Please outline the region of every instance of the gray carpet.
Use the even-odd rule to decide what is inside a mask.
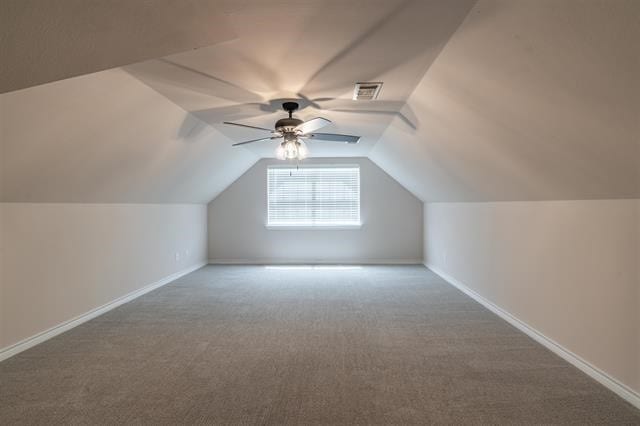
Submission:
[[[208,266],[40,345],[0,363],[0,425],[23,424],[413,424],[508,423],[640,424],[640,412],[422,267],[364,267],[360,269],[269,269],[258,266]]]

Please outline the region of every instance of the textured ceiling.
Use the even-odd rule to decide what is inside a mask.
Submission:
[[[87,30],[102,53],[96,57],[70,54],[55,63],[55,55],[6,50],[3,36],[3,64],[15,58],[12,74],[0,74],[3,87],[13,89],[142,60],[134,64],[0,95],[1,121],[0,200],[40,202],[208,202],[262,156],[272,156],[275,147],[267,142],[244,148],[230,148],[232,142],[259,137],[262,133],[220,125],[225,119],[269,128],[283,113],[278,110],[283,99],[297,98],[303,106],[298,117],[326,116],[335,122],[327,131],[363,135],[358,146],[311,142],[312,156],[368,156],[420,198],[429,201],[470,201],[640,197],[640,118],[639,55],[640,2],[632,0],[481,1],[303,0],[190,1],[184,11],[167,0],[149,20],[134,18],[144,3],[113,2],[105,22],[86,10],[81,1],[67,3],[82,9],[87,23],[105,24],[123,15],[123,35],[135,22],[142,37],[117,38],[108,26],[68,28],[74,20],[58,18],[51,31],[35,31],[34,41],[46,34],[58,54],[66,46],[88,48],[77,39]],[[350,99],[355,81],[385,81],[379,101],[355,102]],[[164,22],[167,30],[156,39],[144,39]],[[209,32],[203,22],[215,22],[219,27]],[[16,10],[18,2],[7,3]]]
[[[36,85],[120,66],[221,42],[235,37],[216,3],[206,0],[157,0],[149,1],[115,0],[1,0],[0,5],[0,48],[2,63],[0,69],[0,93],[16,90]]]

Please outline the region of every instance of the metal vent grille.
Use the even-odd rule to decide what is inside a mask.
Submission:
[[[377,98],[381,89],[383,82],[360,82],[356,83],[353,98],[353,100],[373,100]]]

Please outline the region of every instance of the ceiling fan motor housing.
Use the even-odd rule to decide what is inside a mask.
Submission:
[[[282,133],[294,132],[297,126],[303,123],[303,121],[299,119],[295,118],[284,118],[277,121],[275,125],[276,130]]]

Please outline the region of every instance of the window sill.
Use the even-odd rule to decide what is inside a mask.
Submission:
[[[295,230],[302,231],[300,230],[313,231],[338,230],[358,230],[363,226],[360,224],[358,225],[330,225],[326,226],[320,225],[266,225],[265,227],[269,230]]]

